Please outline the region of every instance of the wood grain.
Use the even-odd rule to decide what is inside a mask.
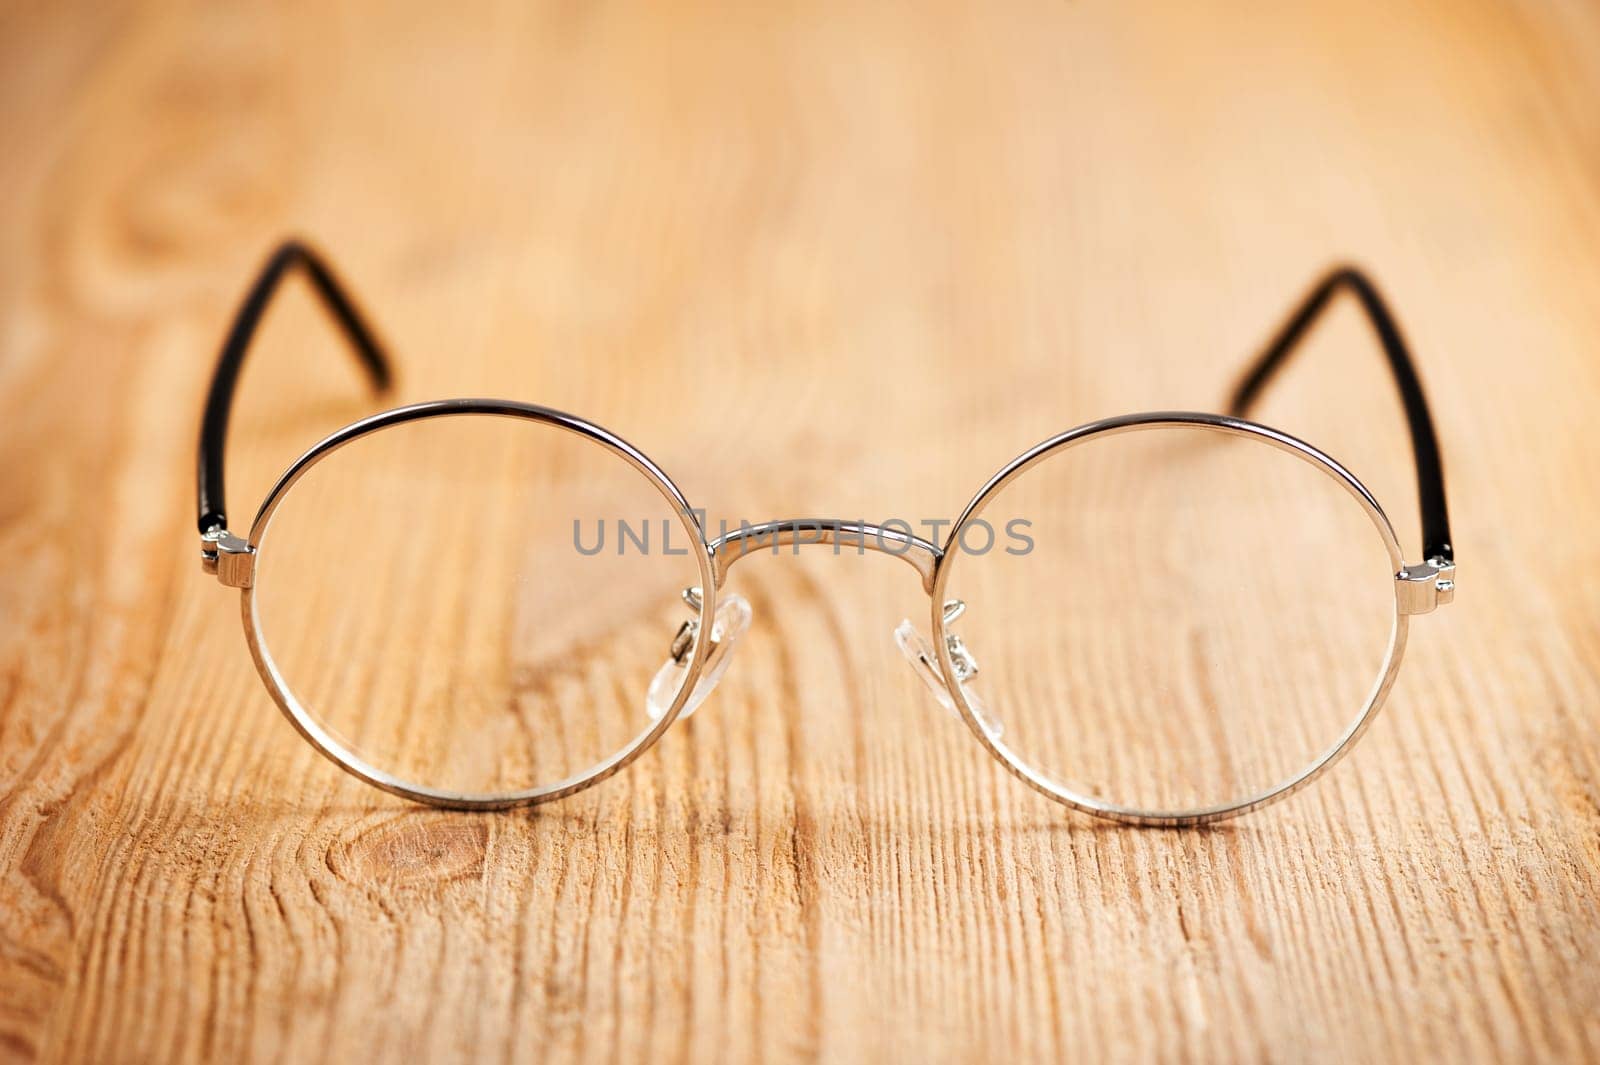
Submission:
[[[1076,2],[1012,6],[371,7],[11,3],[0,15],[0,829],[0,1049],[15,1060],[1196,1060],[1593,1059],[1600,1055],[1600,552],[1595,545],[1600,428],[1600,12],[1578,1],[1257,6]],[[758,620],[716,698],[621,777],[560,805],[490,817],[416,810],[339,774],[286,727],[249,664],[233,596],[199,573],[191,519],[193,443],[208,364],[251,269],[285,232],[308,233],[333,252],[379,318],[402,366],[402,399],[497,394],[581,412],[641,443],[694,501],[735,517],[951,515],[1004,460],[1067,425],[1128,410],[1216,406],[1241,361],[1318,268],[1353,256],[1385,283],[1417,351],[1441,427],[1462,573],[1456,604],[1420,621],[1390,706],[1354,755],[1308,793],[1218,831],[1151,833],[1072,816],[1019,785],[925,699],[886,635],[926,601],[903,565],[814,554],[743,562],[736,577]],[[311,301],[298,291],[272,312],[235,415],[229,491],[244,512],[309,441],[370,409]],[[1404,427],[1369,338],[1341,311],[1261,415],[1326,447],[1365,478],[1417,550]]]

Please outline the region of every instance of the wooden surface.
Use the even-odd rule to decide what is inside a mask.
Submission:
[[[1074,1],[1014,8],[734,5],[634,12],[575,4],[392,10],[12,3],[0,15],[0,961],[0,1053],[49,1061],[344,1060],[1593,1059],[1600,1051],[1600,553],[1595,549],[1600,387],[1600,12],[1582,3],[1206,7]],[[416,810],[336,772],[284,723],[250,665],[233,596],[199,573],[191,518],[193,442],[208,364],[249,273],[288,230],[318,238],[359,286],[403,365],[403,398],[497,394],[582,412],[642,444],[694,501],[736,516],[952,514],[1000,463],[1050,433],[1103,414],[1216,404],[1245,356],[1319,267],[1352,256],[1381,277],[1418,351],[1444,443],[1462,581],[1453,607],[1419,621],[1391,704],[1353,756],[1306,794],[1218,831],[1151,833],[1073,816],[1019,785],[930,704],[886,636],[926,600],[900,564],[812,555],[740,565],[758,620],[716,698],[625,774],[560,806],[486,817]],[[236,415],[229,486],[241,515],[309,440],[369,410],[328,328],[298,290],[270,319]],[[1262,415],[1329,448],[1369,482],[1415,554],[1415,506],[1402,423],[1371,342],[1344,311]]]

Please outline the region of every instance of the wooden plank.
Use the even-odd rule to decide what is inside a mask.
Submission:
[[[1083,1],[1004,9],[699,7],[653,12],[528,4],[472,9],[12,6],[0,27],[0,544],[0,1048],[22,1060],[441,1059],[1593,1059],[1600,1050],[1599,559],[1592,536],[1600,390],[1600,15],[1582,3],[1149,7]],[[927,598],[902,564],[813,553],[742,561],[733,584],[757,620],[716,697],[623,775],[553,807],[487,816],[418,810],[343,776],[287,728],[250,665],[233,596],[197,571],[191,513],[194,434],[209,363],[251,270],[285,232],[310,234],[335,256],[396,349],[403,399],[497,394],[584,413],[640,445],[715,517],[948,518],[1010,456],[1070,424],[1136,409],[1217,407],[1243,360],[1321,267],[1350,256],[1381,279],[1415,345],[1441,429],[1462,572],[1457,603],[1418,622],[1390,706],[1350,759],[1300,797],[1214,831],[1139,831],[1068,813],[1018,784],[927,698],[888,640],[899,617],[925,618]],[[371,409],[327,325],[298,288],[273,310],[242,385],[228,483],[241,516],[310,441]],[[1404,428],[1370,337],[1342,310],[1271,396],[1261,417],[1328,448],[1383,499],[1409,556],[1418,536]],[[577,637],[484,597],[504,582],[408,584],[400,576],[324,588],[315,617],[357,650],[354,592],[408,596],[369,670],[404,694],[438,678],[418,618],[459,610],[458,642],[480,648],[531,631],[608,713],[636,698],[640,673]],[[996,702],[1080,689],[1137,711],[1171,657],[1151,617],[1099,607],[1057,654],[982,644]],[[1310,676],[1266,689],[1285,715],[1316,704],[1357,639],[1333,628]],[[330,522],[307,552],[372,567],[348,526]],[[423,535],[469,529],[444,505],[406,519]],[[336,687],[344,659],[304,651]],[[1288,633],[1241,624],[1239,639]]]

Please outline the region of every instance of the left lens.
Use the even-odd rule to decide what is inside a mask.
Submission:
[[[556,786],[585,777],[647,736],[657,723],[646,702],[651,683],[688,613],[680,592],[702,583],[704,549],[691,518],[667,497],[665,485],[609,446],[556,424],[524,418],[453,414],[391,424],[328,452],[286,492],[260,534],[252,606],[261,661],[293,713],[330,736],[336,748],[404,786],[482,799]]]

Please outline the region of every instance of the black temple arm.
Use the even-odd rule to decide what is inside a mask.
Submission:
[[[1421,518],[1424,559],[1453,561],[1453,556],[1440,451],[1428,404],[1411,356],[1392,313],[1370,279],[1356,268],[1346,266],[1333,269],[1310,291],[1236,387],[1229,404],[1229,413],[1243,418],[1336,294],[1347,290],[1356,296],[1380,339],[1406,412],[1415,460]]]
[[[286,240],[267,261],[236,314],[213,373],[201,428],[197,470],[199,528],[202,533],[226,526],[224,468],[227,430],[240,370],[263,313],[286,273],[296,267],[301,268],[345,335],[368,374],[376,391],[386,391],[392,383],[391,365],[374,333],[327,263],[310,247],[299,240]]]

